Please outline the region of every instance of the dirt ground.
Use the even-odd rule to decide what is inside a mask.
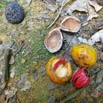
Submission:
[[[58,52],[54,54],[49,53],[46,49],[44,45],[44,38],[47,34],[53,27],[47,30],[48,24],[49,26],[54,19],[57,14],[57,12],[53,13],[49,10],[46,8],[49,4],[46,3],[41,0],[32,0],[31,4],[27,5],[23,0],[16,0],[23,6],[25,13],[25,17],[22,23],[15,25],[8,23],[5,17],[5,6],[6,2],[4,1],[0,1],[0,41],[4,44],[6,45],[12,43],[10,42],[15,42],[15,44],[13,48],[14,51],[21,46],[23,40],[24,44],[20,51],[14,58],[14,63],[10,66],[10,70],[14,69],[15,71],[15,76],[9,80],[8,87],[14,87],[19,88],[18,85],[18,81],[24,73],[25,75],[26,73],[27,78],[31,84],[31,88],[25,91],[20,91],[22,90],[18,89],[17,94],[18,99],[20,103],[58,103],[68,96],[69,97],[77,92],[78,90],[74,88],[71,82],[71,81],[67,83],[59,85],[55,84],[52,83],[46,73],[43,75],[40,71],[43,67],[44,69],[47,62],[53,55],[62,56],[68,51],[70,50],[70,47],[65,47],[66,44],[63,45],[62,49]],[[97,86],[92,84],[96,82],[91,82],[88,86],[83,89],[82,90],[82,91],[73,98],[66,102],[64,103],[103,103],[103,97],[101,97],[95,98],[90,95],[92,92],[92,90]],[[86,30],[84,31],[89,37],[93,26],[98,21],[102,20],[103,18],[103,11],[102,9],[99,13],[99,17],[89,22],[89,24],[83,29],[88,29],[89,27],[90,31]],[[41,12],[43,12],[44,11],[48,11],[47,13],[50,18],[48,19],[41,19],[37,20]],[[100,65],[102,68],[102,61],[98,61],[96,65],[92,68],[96,71],[96,68],[100,68]],[[71,63],[73,68],[77,68],[77,66],[72,60]],[[55,28],[59,22],[62,18],[61,16],[60,18],[54,26]],[[56,98],[56,102],[49,102],[51,97],[53,97],[51,100],[52,101]],[[79,17],[85,15],[85,13],[79,13],[80,15]],[[36,72],[36,74],[32,76],[32,71]],[[77,13],[79,12],[75,12],[74,14],[78,17]],[[2,64],[0,64],[0,68],[2,68]],[[0,56],[2,56],[2,52],[1,51]],[[97,31],[96,29],[94,32]]]

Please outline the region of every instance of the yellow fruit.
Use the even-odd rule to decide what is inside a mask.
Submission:
[[[46,65],[46,71],[49,76],[51,80],[52,81],[59,84],[63,83],[71,79],[72,73],[71,65],[70,65],[69,61],[68,61],[65,59],[64,58],[52,57],[48,62]]]
[[[79,45],[74,45],[71,50],[71,53],[72,57],[76,64],[77,64],[82,67],[92,67],[96,62],[97,58],[97,54],[95,50],[92,46],[91,46],[87,44],[83,43]]]

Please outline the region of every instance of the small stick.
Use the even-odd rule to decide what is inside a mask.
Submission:
[[[16,54],[18,54],[21,50],[24,45],[24,44],[23,42],[17,50],[15,54],[14,52],[14,56],[16,56]]]
[[[2,76],[0,88],[0,94],[1,94],[5,87],[9,79],[9,66],[10,52],[11,50],[10,49],[6,49],[4,53],[4,63],[2,71]]]
[[[48,29],[52,27],[59,18],[60,14],[61,14],[62,10],[67,3],[71,1],[72,0],[68,0],[64,2],[63,2],[60,9],[58,14],[54,21],[53,20],[52,24],[49,25]]]

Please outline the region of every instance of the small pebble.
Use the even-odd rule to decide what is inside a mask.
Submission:
[[[52,90],[58,87],[59,85],[58,84],[50,83],[48,86],[48,90]]]
[[[93,28],[90,30],[90,34],[93,35],[94,35],[96,31],[95,32],[95,28]]]
[[[84,16],[80,16],[79,18],[81,22],[81,24],[84,24],[87,20],[87,15],[82,15]]]
[[[26,62],[26,59],[22,59],[21,62],[22,64]]]
[[[46,72],[44,68],[40,68],[39,72],[41,73],[41,76],[45,76],[46,74]]]
[[[56,98],[54,96],[50,96],[52,97],[49,97],[48,102],[49,103],[56,103]]]
[[[31,73],[35,81],[38,80],[38,76],[36,72],[35,71],[31,71]]]
[[[18,81],[18,87],[21,88],[22,88],[27,80],[27,77],[24,73]]]
[[[38,18],[39,20],[44,19],[49,19],[50,17],[48,15],[44,14],[40,14],[40,16]]]
[[[57,7],[55,7],[51,5],[47,7],[48,9],[54,13],[57,9]]]
[[[43,19],[47,19],[51,18],[47,15],[48,11],[46,10],[45,10],[41,12],[38,18],[39,20]]]

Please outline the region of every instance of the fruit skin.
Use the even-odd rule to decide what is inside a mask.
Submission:
[[[56,74],[54,72],[53,67],[56,62],[58,62],[58,60],[61,59],[55,56],[51,58],[46,65],[46,71],[51,80],[52,81],[58,84],[60,84],[70,80],[72,75],[72,71],[70,63],[67,61],[66,65],[65,63],[66,68],[68,68],[68,72],[69,71],[66,77],[60,77],[56,76]]]
[[[81,88],[87,85],[90,81],[90,77],[86,75],[88,73],[87,69],[82,68],[80,69],[73,75],[73,80],[72,78],[73,85],[77,88]]]
[[[83,43],[79,45],[74,45],[71,50],[71,54],[73,59],[75,62],[77,64],[82,67],[92,67],[96,62],[97,58],[97,54],[94,48],[93,47],[88,45],[88,44]]]
[[[24,18],[24,11],[22,7],[16,2],[8,2],[5,9],[5,13],[6,19],[7,19],[9,23],[16,24],[20,23]]]
[[[53,68],[54,72],[62,63],[64,65],[66,62],[64,58],[61,58],[57,61],[59,62],[56,62]]]

